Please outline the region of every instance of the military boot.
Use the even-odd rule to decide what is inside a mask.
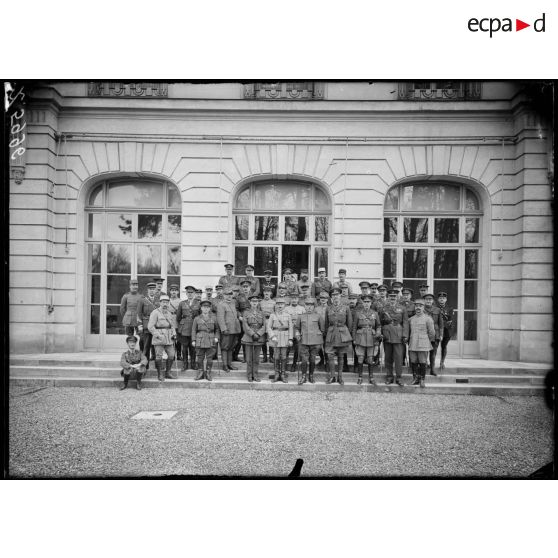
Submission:
[[[228,369],[231,370],[238,370],[238,368],[237,367],[232,365],[233,360],[239,360],[233,358],[233,350],[229,350],[228,352],[227,350],[227,359]]]
[[[417,363],[411,363],[410,365],[412,369],[413,380],[411,384],[412,385],[419,385],[420,381],[419,368],[420,365]]]
[[[136,388],[137,390],[141,390],[142,388],[142,384],[141,382],[143,374],[139,372],[137,372],[136,375]]]
[[[344,385],[343,376],[344,364],[342,359],[340,359],[338,363],[338,376],[337,380],[340,385]]]
[[[228,363],[228,352],[223,350],[221,352],[222,366],[222,370],[228,373],[229,372]]]
[[[279,359],[275,359],[277,360],[274,360],[274,377],[272,381],[274,383],[276,383],[280,378],[280,363]]]
[[[332,360],[327,359],[326,364],[326,369],[327,377],[326,384],[332,384],[336,381],[335,374],[335,362]]]
[[[288,383],[287,363],[287,359],[281,359],[281,366],[280,370],[281,376],[281,381],[284,383]]]
[[[314,376],[315,364],[315,360],[313,356],[309,364],[309,377],[308,379],[309,383],[313,384],[315,383]]]
[[[358,377],[357,380],[357,384],[360,385],[362,384],[363,365],[363,364],[364,363],[358,363],[357,366]]]
[[[206,367],[206,371],[205,376],[208,381],[212,381],[212,359],[208,359],[207,362]]]
[[[198,365],[196,361],[196,357],[195,348],[190,346],[189,349],[190,364],[191,364],[193,370],[198,370]]]
[[[376,386],[376,383],[373,377],[373,364],[368,363],[368,368],[369,384]]]
[[[166,367],[165,378],[172,379],[178,379],[172,375],[172,367],[174,360],[169,358],[166,362]]]
[[[155,359],[155,367],[157,371],[158,380],[161,382],[165,381],[164,380],[163,365],[162,359]]]
[[[302,384],[306,383],[307,379],[306,377],[307,369],[307,363],[303,362],[302,364],[301,362],[301,375],[299,380],[298,381],[298,385],[302,385]]]
[[[343,357],[343,361],[342,372],[349,372],[350,370],[348,364],[348,358],[347,354],[344,354]]]
[[[196,367],[197,373],[195,377],[195,381],[198,381],[204,378],[203,361],[203,359],[199,359],[197,362]]]
[[[188,368],[188,347],[186,344],[182,344],[182,371],[186,371]]]
[[[259,351],[259,347],[255,348],[254,360],[252,363],[252,378],[254,382],[259,382],[261,381],[258,375],[259,373],[259,363],[257,360],[257,351]]]
[[[424,388],[425,386],[426,365],[427,364],[419,364],[419,371],[420,377],[419,384],[421,388]]]
[[[122,390],[126,389],[128,387],[128,383],[130,375],[128,374],[124,374],[123,377],[123,385],[118,389]]]

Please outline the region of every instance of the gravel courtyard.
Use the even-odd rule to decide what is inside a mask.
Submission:
[[[10,475],[16,477],[84,477],[198,475],[243,476],[287,476],[298,458],[305,459],[301,477],[353,476],[504,477],[526,476],[553,460],[553,429],[552,414],[541,397],[509,397],[420,395],[389,393],[320,393],[176,389],[129,389],[123,392],[109,388],[12,388],[10,395]],[[178,411],[170,420],[130,420],[139,411]]]

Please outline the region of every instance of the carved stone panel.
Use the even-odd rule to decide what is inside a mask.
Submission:
[[[427,100],[446,101],[467,100],[477,100],[481,99],[481,86],[480,82],[401,82],[398,88],[398,98],[401,100],[418,100],[422,101]]]
[[[91,97],[156,97],[168,97],[168,83],[130,82],[90,82],[88,85],[88,96]]]
[[[244,85],[244,97],[248,99],[261,100],[312,100],[324,98],[324,88],[322,83],[314,82],[259,82]]]

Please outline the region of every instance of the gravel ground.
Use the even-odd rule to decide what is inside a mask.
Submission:
[[[304,458],[302,476],[371,476],[516,477],[526,476],[553,460],[553,416],[541,397],[505,397],[397,394],[393,393],[317,393],[220,390],[127,390],[122,392],[109,388],[45,388],[37,390],[25,388],[10,392],[10,475],[18,477],[162,476],[171,475],[288,476],[297,458]],[[139,411],[174,410],[178,413],[170,420],[129,420]]]

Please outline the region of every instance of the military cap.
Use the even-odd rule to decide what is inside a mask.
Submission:
[[[345,274],[347,273],[346,269],[339,269],[339,272],[337,273],[341,274],[341,273]]]
[[[303,269],[302,271],[301,269],[301,276],[308,276],[308,271],[307,269]]]
[[[227,294],[231,294],[232,296],[233,292],[233,289],[230,287],[226,287],[228,288],[225,288],[223,292],[224,292],[225,296]]]
[[[245,266],[245,270],[252,270],[253,272],[254,268],[252,265],[251,265],[249,264]]]
[[[267,269],[265,270],[264,271],[264,275],[266,274],[270,274],[270,275],[272,274],[272,270],[268,269]]]
[[[330,294],[332,295],[337,294],[341,294],[341,290],[339,288],[335,287],[336,288],[331,289]]]
[[[364,288],[369,288],[371,286],[369,282],[365,280],[359,283],[359,287]]]
[[[200,302],[200,306],[210,306],[212,305],[211,301],[207,300],[203,300]]]
[[[387,291],[388,289],[387,285],[383,285],[383,284],[378,286],[378,290],[383,290]]]
[[[358,299],[359,297],[359,295],[355,293],[351,293],[353,294],[350,294],[348,298],[351,299]]]
[[[147,283],[146,287],[149,288],[154,288],[156,287],[156,283],[154,282],[151,282]]]
[[[184,288],[184,290],[194,292],[196,291],[196,288],[193,286],[189,285]]]
[[[430,286],[426,284],[422,284],[417,288],[422,289],[428,289],[429,287]]]
[[[275,300],[276,305],[277,304],[284,304],[286,303],[286,299],[281,297],[277,298]]]
[[[344,290],[343,289],[349,290],[347,289],[349,289],[349,285],[347,284],[342,284],[341,286],[340,284],[340,289]]]
[[[269,286],[264,286],[262,290],[265,291],[273,292],[271,291],[273,291],[273,287]]]
[[[195,289],[195,292],[199,294],[202,294],[203,290],[202,292],[202,289]]]
[[[308,297],[310,298],[305,299],[304,304],[311,304],[315,305],[316,304],[316,300],[314,298]]]
[[[432,298],[430,299],[435,299],[434,295],[430,293],[428,293],[423,295],[423,299]]]
[[[252,282],[246,279],[240,282],[240,285],[243,286],[247,284],[251,286]]]
[[[261,300],[260,296],[256,294],[254,294],[248,297],[248,298],[251,302],[254,299]]]
[[[232,287],[231,287],[234,292],[236,292],[240,291],[240,286],[238,285],[232,285]]]
[[[322,272],[326,272],[326,268],[325,267],[321,267],[319,268],[318,269],[318,273]]]
[[[395,289],[389,289],[387,294],[390,295],[397,295],[400,293]]]
[[[328,299],[330,298],[328,293],[325,291],[321,291],[319,295],[320,298]]]
[[[400,288],[404,285],[401,282],[398,281],[392,282],[391,288],[400,287]]]
[[[163,283],[165,280],[161,277],[157,278],[154,281],[157,283]]]
[[[219,284],[218,283],[215,287],[216,291],[218,289],[222,289],[224,288],[223,285]]]
[[[373,297],[370,295],[363,295],[361,298],[362,301],[369,301],[371,302]]]
[[[282,282],[278,284],[277,288],[279,288],[286,289],[287,287],[286,283],[284,282]]]
[[[174,289],[179,290],[179,285],[175,284],[171,284],[169,287],[169,290],[173,290]]]
[[[133,335],[130,335],[126,337],[126,341],[127,343],[131,341],[137,342],[138,340],[138,338],[137,337]]]
[[[167,295],[163,294],[164,295],[161,295],[159,299],[161,301],[165,301],[163,300],[169,301],[170,299],[171,298]]]
[[[373,282],[369,284],[370,288],[378,288],[379,284],[375,282]]]
[[[424,306],[425,304],[423,299],[417,299],[413,301],[415,305],[420,305]]]
[[[205,290],[213,290],[213,286],[209,284],[208,283],[205,287],[204,286]]]
[[[224,267],[228,269],[229,268],[234,268],[234,265],[229,263],[225,264]]]
[[[437,295],[438,299],[440,297],[446,297],[447,299],[447,293],[442,291],[443,292],[439,292]]]
[[[302,289],[309,289],[310,287],[310,285],[306,284],[304,284],[299,287]]]
[[[130,284],[138,284],[138,280],[136,279],[130,279]]]
[[[412,295],[414,292],[412,288],[408,287],[403,287],[401,292],[403,293],[408,292]]]
[[[285,268],[283,272],[285,274],[291,274],[292,272],[293,271],[289,268]]]
[[[295,298],[299,298],[299,296],[300,296],[298,292],[294,292],[290,294],[291,299],[297,297]]]

